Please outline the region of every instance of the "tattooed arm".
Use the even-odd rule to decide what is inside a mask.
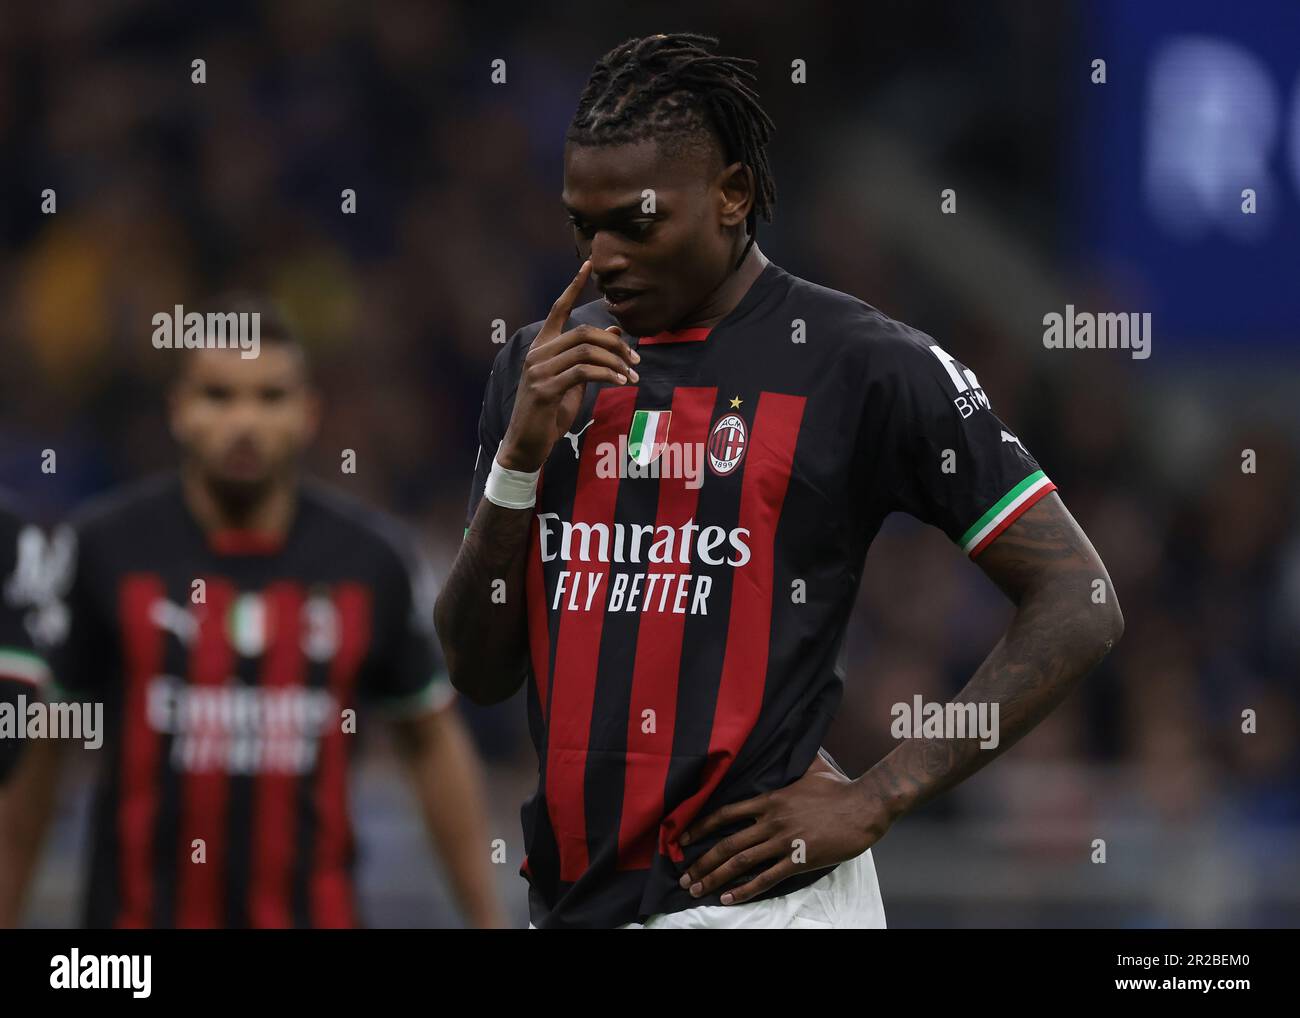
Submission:
[[[529,661],[524,584],[526,553],[533,509],[508,509],[482,497],[435,606],[435,622],[453,685],[476,704],[492,704],[510,697],[523,683]],[[640,380],[633,366],[641,357],[629,347],[617,325],[604,330],[585,324],[563,331],[576,301],[590,275],[590,259],[555,303],[529,349],[521,370],[511,417],[499,450],[486,449],[504,469],[537,472],[576,418],[588,383],[626,384]]]
[[[1026,511],[975,560],[1016,605],[1016,612],[1004,635],[955,700],[962,703],[999,703],[999,741],[996,747],[982,750],[978,739],[920,739],[904,741],[859,780],[866,792],[886,803],[894,820],[970,776],[1031,731],[1112,648],[1124,631],[1124,620],[1106,569],[1089,540],[1054,491]],[[1104,603],[1095,603],[1095,580],[1102,580]]]
[[[451,680],[458,690],[478,704],[492,704],[510,697],[523,682],[527,667],[527,644],[524,583],[525,563],[532,509],[508,509],[482,498],[435,606],[435,621]]]
[[[688,868],[680,883],[698,897],[713,893],[754,872],[756,864],[773,864],[720,899],[724,905],[745,902],[799,871],[822,868],[857,856],[877,842],[897,819],[976,772],[1034,728],[1111,649],[1123,633],[1123,618],[1104,564],[1054,491],[1026,511],[975,560],[1016,605],[1015,615],[1002,638],[954,700],[961,703],[998,703],[999,740],[995,748],[981,749],[979,738],[905,740],[857,780],[851,780],[819,759],[798,782],[750,800],[722,807],[688,829],[681,838],[682,845],[748,818],[752,825],[722,839]],[[796,864],[789,851],[796,838],[806,845],[806,857]],[[1102,580],[1104,603],[1094,601],[1095,580]]]

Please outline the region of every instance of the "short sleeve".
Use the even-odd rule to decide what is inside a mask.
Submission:
[[[27,626],[27,619],[33,615],[41,590],[39,571],[42,563],[43,538],[38,528],[26,525],[6,514],[0,518],[0,708],[17,720],[20,716],[20,697],[30,699],[42,694],[49,677],[49,670],[42,654],[38,652]],[[6,779],[16,764],[23,743],[0,728],[0,784]]]
[[[362,692],[381,714],[394,718],[405,718],[443,709],[452,703],[456,695],[441,653],[433,623],[433,611],[436,589],[431,567],[411,542],[403,541],[395,551],[376,591],[377,604],[374,617],[384,623],[375,655],[366,671]]]
[[[893,453],[893,507],[939,528],[970,557],[976,557],[1023,512],[1056,488],[1022,440],[998,417],[976,374],[925,335],[913,332],[898,341],[891,382],[894,388],[889,438]]]
[[[507,356],[513,344],[513,341],[498,353],[486,385],[479,420],[478,433],[479,443],[467,509],[465,528],[466,533],[483,496],[487,478],[496,454],[498,446],[504,437],[508,422],[506,418],[503,398],[504,378],[508,363]]]
[[[38,527],[7,518],[0,522],[0,679],[22,683],[30,687],[39,687],[49,678],[49,671],[43,654],[38,651],[28,624],[37,618],[39,606],[46,593],[44,537]]]
[[[106,663],[118,660],[115,630],[93,592],[94,562],[93,543],[84,530],[66,524],[54,530],[49,547],[49,590],[42,613],[41,642],[46,648],[51,671],[50,698],[56,699],[100,694],[112,668]]]

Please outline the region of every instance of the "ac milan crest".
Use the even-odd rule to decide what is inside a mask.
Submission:
[[[725,476],[736,470],[742,461],[747,444],[747,428],[744,419],[735,414],[726,414],[716,422],[711,430],[707,445],[709,466],[716,475]]]

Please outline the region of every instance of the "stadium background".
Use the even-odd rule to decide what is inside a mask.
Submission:
[[[724,50],[760,60],[760,96],[778,126],[770,153],[779,190],[776,223],[759,228],[766,255],[797,275],[852,293],[928,333],[977,372],[999,414],[1037,456],[1109,566],[1127,621],[1123,644],[1037,732],[959,789],[898,824],[875,851],[890,925],[1296,925],[1300,920],[1300,772],[1296,738],[1300,652],[1300,532],[1297,509],[1300,288],[1300,9],[1291,3],[1037,4],[664,3],[644,17],[593,2],[527,8],[401,0],[199,5],[51,2],[7,5],[0,32],[0,482],[49,523],[88,496],[172,464],[160,390],[170,354],[149,345],[151,315],[230,285],[263,285],[289,309],[309,344],[328,407],[312,470],[416,524],[440,570],[452,560],[461,532],[494,318],[514,329],[542,317],[576,266],[559,199],[562,135],[590,68],[602,52],[628,36],[683,29],[720,35]],[[891,703],[951,696],[997,640],[1011,607],[939,532],[895,515],[873,546],[848,646],[846,699],[828,748],[856,775],[888,750]],[[373,925],[457,925],[457,917],[385,738],[369,738],[354,789],[365,915]],[[490,769],[494,832],[511,846],[497,877],[512,917],[525,923],[518,810],[536,775],[519,699],[489,710],[463,705]],[[39,926],[73,923],[85,859],[86,767],[73,769],[26,921]],[[1044,350],[1041,317],[1070,303],[1082,310],[1153,311],[1153,352]],[[1233,161],[1243,119],[1259,130],[1259,161]],[[1244,225],[1237,195],[1256,186],[1262,215]],[[939,192],[955,188],[959,214],[939,215]],[[357,474],[339,474],[339,449],[357,450]],[[58,214],[40,214],[40,191],[57,189]],[[340,190],[357,190],[357,215],[340,214]],[[1242,709],[1258,711],[1258,734],[1240,734]],[[789,83],[793,59],[808,61],[808,84]],[[189,82],[193,58],[207,60],[207,84]],[[1096,57],[1107,59],[1107,84],[1088,80]],[[1094,838],[1107,841],[1106,865],[1089,862]],[[1242,449],[1257,450],[1258,473],[1241,472]],[[56,475],[38,468],[45,448],[58,451]],[[488,78],[495,58],[506,60],[506,85]]]

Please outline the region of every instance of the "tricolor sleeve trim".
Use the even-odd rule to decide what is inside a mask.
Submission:
[[[959,542],[964,552],[973,558],[977,555],[1025,511],[1047,494],[1056,489],[1055,484],[1049,480],[1041,469],[1028,476],[1016,485],[1000,499],[963,534]]]
[[[27,651],[9,647],[0,647],[0,677],[27,682],[39,687],[49,682],[51,675],[48,667],[43,659]]]

